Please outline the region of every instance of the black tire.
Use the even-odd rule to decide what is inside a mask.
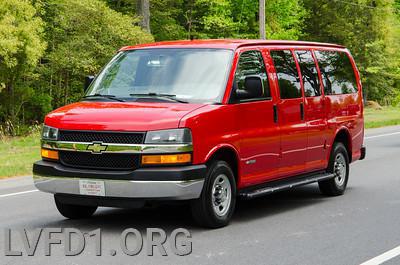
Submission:
[[[343,144],[339,142],[335,142],[333,146],[328,166],[327,172],[332,173],[336,175],[336,177],[331,179],[319,182],[319,188],[321,192],[325,195],[330,196],[336,196],[343,195],[346,189],[349,176],[349,158],[347,150]],[[335,161],[339,161],[343,160],[344,158],[344,163],[345,167],[344,169],[339,166],[335,169]],[[341,165],[343,163],[339,162],[341,163],[336,163]]]
[[[62,215],[67,218],[72,219],[82,219],[91,217],[95,212],[97,210],[97,206],[88,206],[78,205],[66,204],[59,201],[56,196],[54,197],[56,206],[61,215]]]
[[[208,168],[208,170],[203,189],[199,199],[192,201],[191,206],[192,215],[195,221],[201,226],[209,228],[219,228],[228,225],[234,212],[236,201],[236,181],[233,172],[228,164],[224,161],[213,161]],[[229,180],[230,189],[230,200],[226,200],[229,196],[225,196],[227,193],[218,188],[218,194],[214,193],[216,195],[224,194],[221,196],[228,202],[226,207],[218,213],[214,208],[214,200],[217,196],[213,196],[213,185],[219,181],[225,179]],[[216,202],[215,207],[217,207],[218,202]],[[227,190],[229,188],[223,187]]]

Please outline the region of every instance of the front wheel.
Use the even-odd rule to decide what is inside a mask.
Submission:
[[[344,194],[346,189],[349,176],[349,159],[346,147],[341,143],[335,143],[333,147],[328,167],[327,171],[334,174],[336,176],[331,179],[319,182],[319,187],[321,192],[326,195],[331,196],[338,196]]]
[[[56,206],[61,215],[62,215],[67,218],[72,219],[79,219],[88,218],[92,216],[98,208],[95,206],[88,206],[78,205],[66,204],[62,202],[55,196],[55,198],[54,196]]]
[[[234,211],[236,202],[236,184],[233,172],[228,164],[224,161],[214,161],[209,167],[202,193],[199,199],[193,201],[191,205],[192,214],[195,220],[199,225],[210,228],[217,228],[225,226],[229,223]]]

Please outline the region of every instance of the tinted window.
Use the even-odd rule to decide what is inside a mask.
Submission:
[[[333,51],[317,51],[316,54],[320,67],[323,80],[325,94],[327,95],[348,94],[357,92],[357,87],[356,80],[353,68],[349,58],[346,53]]]
[[[320,82],[316,65],[311,51],[295,51],[299,63],[302,75],[303,82],[305,94],[306,97],[310,97],[319,96],[321,95],[320,84]]]
[[[257,51],[247,51],[242,53],[240,57],[235,75],[235,83],[236,89],[245,90],[245,86],[244,85],[246,76],[258,76],[262,78],[264,86],[264,89],[262,98],[267,98],[271,97],[269,85],[265,65],[262,56],[261,52]]]
[[[289,50],[284,50],[280,51],[271,51],[271,55],[273,59],[278,79],[281,99],[285,99],[298,98],[302,97],[301,90],[300,81],[295,61],[291,51]]]

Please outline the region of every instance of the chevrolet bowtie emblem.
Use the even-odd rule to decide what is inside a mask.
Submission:
[[[107,150],[107,145],[102,144],[104,143],[99,142],[95,142],[93,143],[89,145],[88,144],[87,150],[91,151],[94,154],[101,154],[102,152]]]

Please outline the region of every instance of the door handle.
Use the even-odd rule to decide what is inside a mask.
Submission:
[[[304,107],[304,103],[300,103],[300,110],[301,120],[304,120],[305,118]]]
[[[278,123],[278,109],[277,105],[273,105],[273,118],[275,123]]]

